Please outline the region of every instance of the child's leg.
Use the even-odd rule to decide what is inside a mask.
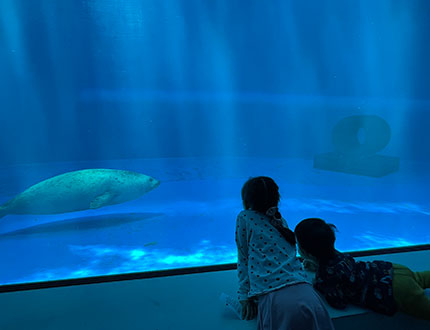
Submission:
[[[430,320],[430,299],[425,295],[424,288],[430,283],[429,278],[430,272],[413,273],[409,268],[397,264],[393,264],[393,288],[394,298],[400,311],[421,319]]]
[[[430,288],[430,271],[426,271],[422,272],[415,272],[416,277],[418,281],[418,282],[422,288],[427,289],[425,288]]]
[[[282,288],[278,290],[270,292],[259,297],[258,302],[258,330],[277,330],[281,329],[296,330],[334,330],[331,319],[319,295],[315,291],[310,284],[297,284]]]

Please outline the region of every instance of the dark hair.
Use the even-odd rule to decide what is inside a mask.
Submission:
[[[327,224],[324,220],[317,218],[310,218],[302,220],[296,227],[295,232],[296,238],[301,250],[315,257],[319,260],[329,259],[331,257],[335,254],[334,244],[336,239],[335,234],[336,227],[332,224]]]
[[[241,193],[243,202],[245,209],[251,209],[258,212],[265,213],[269,208],[273,207],[277,207],[280,199],[279,188],[272,178],[263,176],[258,177],[250,178],[245,183],[242,188],[242,192]]]
[[[241,193],[244,206],[245,209],[250,209],[260,213],[266,214],[269,209],[273,207],[277,207],[280,199],[279,188],[278,186],[272,178],[264,176],[258,176],[247,180],[243,186]],[[281,221],[279,221],[282,217],[278,209],[271,219],[271,223],[290,244],[295,245],[295,235],[290,229],[283,226]],[[272,220],[279,219],[278,221],[272,221]]]

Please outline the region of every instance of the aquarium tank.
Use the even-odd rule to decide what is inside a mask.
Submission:
[[[236,263],[235,220],[242,207],[240,189],[249,176],[271,176],[280,186],[280,209],[290,228],[306,217],[320,217],[337,226],[337,247],[344,252],[424,244],[430,242],[430,33],[430,1],[421,0],[301,1],[187,0],[1,0],[0,5],[0,258],[1,262],[0,285],[34,282]]]

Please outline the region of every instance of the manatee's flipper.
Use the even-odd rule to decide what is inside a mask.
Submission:
[[[9,215],[8,208],[4,206],[0,206],[0,218],[1,218],[7,215],[8,213]]]
[[[110,192],[107,191],[101,195],[97,196],[96,198],[91,201],[90,205],[90,209],[96,209],[105,206],[110,205],[110,201],[111,201],[114,195]]]

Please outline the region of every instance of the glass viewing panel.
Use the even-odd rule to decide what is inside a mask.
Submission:
[[[236,262],[235,220],[242,207],[240,196],[241,185],[251,176],[270,175],[279,185],[282,198],[280,208],[291,229],[305,217],[319,217],[337,225],[337,248],[346,251],[429,243],[430,129],[430,23],[428,16],[430,1],[284,1],[114,0],[47,1],[1,0],[0,5],[0,117],[0,258],[2,262],[0,284],[22,283]]]

